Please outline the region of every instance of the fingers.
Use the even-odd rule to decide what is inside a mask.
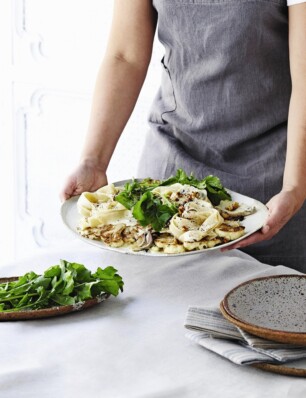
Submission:
[[[281,230],[294,214],[291,204],[287,197],[282,194],[278,194],[270,200],[267,204],[269,211],[268,217],[265,224],[263,226],[260,231],[256,232],[248,237],[244,239],[225,248],[221,249],[222,252],[234,249],[239,249],[262,241],[271,239],[275,235]]]
[[[61,202],[63,202],[69,199],[76,194],[75,191],[75,185],[76,183],[74,178],[69,177],[64,186],[62,190],[59,195]]]
[[[72,195],[71,195],[68,193],[64,191],[61,191],[59,197],[60,197],[60,201],[63,202],[71,198]]]
[[[92,192],[98,189],[102,186],[107,185],[107,178],[105,173],[98,169],[82,165],[80,165],[75,171],[74,173],[69,176],[64,185],[62,190],[59,195],[60,199],[62,202],[73,197],[81,194],[86,191]]]
[[[266,222],[262,228],[257,232],[242,240],[221,250],[222,252],[225,251],[235,249],[239,249],[262,241],[271,239],[287,222],[283,217],[280,222],[277,212],[274,212],[277,214],[270,213]]]
[[[291,210],[287,206],[285,207],[281,204],[272,203],[267,205],[269,209],[269,215],[267,220],[261,231],[265,235],[266,239],[270,239],[283,228],[293,215]]]

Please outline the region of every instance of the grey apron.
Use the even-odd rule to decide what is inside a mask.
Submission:
[[[162,63],[162,81],[149,116],[150,130],[147,135],[146,142],[139,166],[139,177],[165,178],[175,173],[178,168],[182,168],[188,173],[192,172],[199,178],[211,174],[218,176],[227,188],[255,198],[265,203],[281,190],[285,158],[288,110],[291,91],[288,42],[288,9],[285,0],[152,0],[158,15],[158,36],[166,51]],[[306,232],[306,209],[305,206],[273,240],[247,247],[245,251],[263,262],[271,264],[284,264],[297,269],[306,271],[306,247],[303,243]]]

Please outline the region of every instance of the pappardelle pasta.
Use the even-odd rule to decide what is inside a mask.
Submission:
[[[81,195],[77,204],[79,213],[81,217],[78,227],[78,232],[85,238],[99,240],[111,247],[120,248],[128,248],[132,251],[139,251],[143,250],[157,253],[174,254],[210,248],[238,239],[245,234],[245,228],[241,223],[243,218],[257,211],[255,207],[232,201],[230,196],[216,177],[210,176],[205,180],[198,181],[192,175],[188,177],[183,171],[179,170],[176,176],[181,172],[185,178],[177,178],[173,177],[164,181],[159,181],[148,179],[140,181],[134,180],[124,186],[107,185],[92,193],[86,192]]]

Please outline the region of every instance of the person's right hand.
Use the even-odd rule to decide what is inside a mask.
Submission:
[[[93,161],[84,161],[79,165],[73,173],[69,176],[65,182],[63,187],[60,193],[60,199],[64,201],[74,196],[79,195],[83,192],[87,191],[92,192],[107,184],[107,177],[104,169]]]

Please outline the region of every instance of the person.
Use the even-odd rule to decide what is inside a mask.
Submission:
[[[274,265],[283,264],[301,271],[306,271],[306,208],[304,204],[306,191],[306,0],[270,0],[115,0],[113,21],[108,46],[96,81],[88,130],[79,165],[68,178],[61,193],[61,199],[65,200],[84,191],[93,191],[107,183],[107,167],[118,140],[132,112],[145,78],[151,56],[154,37],[157,25],[159,39],[166,50],[161,63],[162,73],[161,83],[149,115],[149,129],[139,167],[138,177],[164,178],[174,174],[179,167],[199,178],[212,174],[218,176],[225,187],[257,199],[267,204],[269,215],[263,228],[249,237],[231,246],[245,251],[263,262]]]

